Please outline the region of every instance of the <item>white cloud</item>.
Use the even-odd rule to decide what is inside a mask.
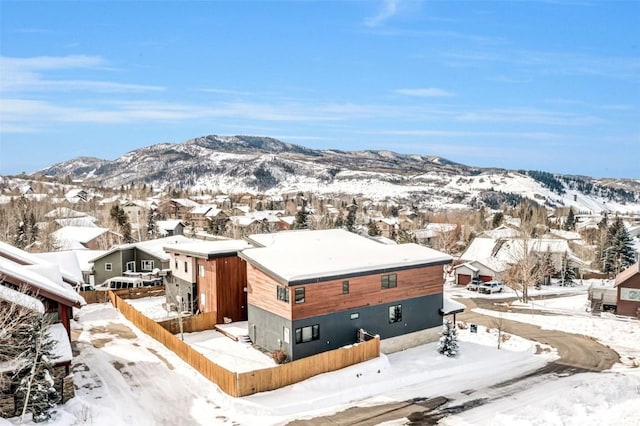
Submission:
[[[17,93],[21,92],[74,91],[113,92],[134,92],[163,91],[164,87],[135,84],[131,84],[107,81],[76,79],[70,80],[48,79],[44,76],[45,71],[75,69],[109,69],[107,61],[98,56],[76,55],[59,57],[44,56],[27,58],[5,57],[0,57],[0,67],[3,71],[0,75],[0,91]]]
[[[370,27],[376,27],[382,24],[386,21],[391,18],[397,13],[400,0],[384,0],[382,9],[374,16],[366,18],[364,22],[365,26]]]
[[[398,89],[393,92],[402,95],[417,97],[447,97],[456,96],[451,92],[445,90],[436,88],[406,88],[402,89]]]

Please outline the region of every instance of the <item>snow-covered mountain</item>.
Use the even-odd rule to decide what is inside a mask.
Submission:
[[[244,192],[278,194],[310,191],[317,194],[361,196],[375,200],[392,199],[411,202],[422,207],[465,207],[482,205],[497,206],[506,201],[516,203],[523,196],[551,206],[573,206],[579,211],[598,212],[604,210],[624,212],[640,212],[640,180],[616,180],[598,181],[591,178],[554,175],[548,173],[486,169],[458,164],[436,156],[401,154],[389,151],[360,151],[316,150],[266,137],[210,135],[179,143],[162,143],[132,151],[112,161],[83,157],[50,166],[39,173],[60,177],[69,175],[73,180],[83,179],[85,183],[111,187],[145,183],[158,188],[172,187],[210,190],[231,193]]]

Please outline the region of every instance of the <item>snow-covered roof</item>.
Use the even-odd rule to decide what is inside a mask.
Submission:
[[[640,274],[640,262],[638,262],[623,271],[618,274],[615,278],[615,285],[616,287],[626,281],[633,276],[637,274]]]
[[[55,221],[59,226],[64,227],[70,226],[81,227],[96,227],[98,226],[94,223],[98,221],[95,217],[89,216],[83,216],[85,217],[73,218],[67,218],[55,219]]]
[[[45,217],[50,218],[75,218],[84,217],[88,215],[85,213],[74,210],[67,207],[57,207],[44,215]]]
[[[80,226],[66,226],[54,232],[51,235],[60,247],[62,249],[68,250],[71,249],[78,249],[84,247],[83,245],[108,232],[109,232],[109,228]]]
[[[190,213],[193,214],[205,215],[209,210],[216,208],[216,206],[215,205],[207,204],[199,204],[199,205],[193,208]]]
[[[29,253],[4,242],[0,241],[0,256],[20,264],[29,265],[45,263],[49,263],[46,259],[35,254]],[[64,280],[74,285],[82,282],[82,277],[78,282],[77,275],[74,271],[74,267],[63,264],[60,267],[60,271]]]
[[[3,285],[0,285],[0,299],[23,307],[38,312],[36,313],[44,314],[45,311],[44,306],[41,301],[34,297],[28,295],[19,291],[17,291]]]
[[[178,219],[171,219],[167,220],[162,220],[156,221],[156,226],[157,224],[158,229],[166,231],[170,230],[172,231],[176,229],[179,225],[184,225],[182,221]]]
[[[74,253],[78,260],[81,271],[91,271],[92,267],[92,263],[93,259],[100,257],[105,254],[108,250],[88,250],[71,250],[70,252]]]
[[[172,245],[165,246],[164,249],[167,252],[176,252],[197,257],[215,257],[222,254],[233,253],[255,247],[245,240],[219,240],[217,241],[205,241]]]
[[[230,222],[234,225],[242,227],[246,227],[252,224],[258,220],[251,216],[232,216],[230,217],[229,218]]]
[[[466,307],[465,305],[459,302],[453,300],[447,297],[443,297],[443,306],[440,312],[444,315],[448,315],[450,314],[463,312]]]
[[[251,235],[248,239],[263,247],[244,250],[240,256],[251,263],[260,267],[284,281],[289,283],[308,280],[331,279],[338,276],[373,273],[383,270],[409,268],[452,262],[452,257],[444,253],[415,244],[385,245],[341,229],[301,231],[288,231],[276,233]]]
[[[78,283],[83,283],[83,277],[82,270],[75,251],[59,251],[57,252],[34,253],[35,256],[49,263],[56,264],[64,275],[71,277]]]
[[[464,267],[474,272],[478,272],[479,270],[480,269],[476,267],[470,262],[467,262],[457,265],[453,268],[454,270],[460,268]]]
[[[184,207],[191,207],[191,208],[199,206],[200,205],[196,202],[192,200],[184,198],[174,198],[176,199],[171,199],[171,201]]]
[[[59,270],[56,265],[21,265],[5,258],[0,257],[0,275],[4,275],[8,277],[12,277],[17,280],[33,287],[35,291],[40,291],[43,296],[60,299],[72,305],[79,306],[86,304],[85,300],[68,285],[62,281]]]
[[[91,263],[107,255],[117,251],[128,250],[135,248],[150,254],[159,259],[167,261],[170,260],[170,256],[164,251],[164,247],[170,245],[196,242],[196,240],[180,235],[171,236],[135,243],[123,244],[116,246],[109,250],[91,259]]]

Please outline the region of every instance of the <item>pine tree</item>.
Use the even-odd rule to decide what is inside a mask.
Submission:
[[[603,268],[604,272],[617,274],[635,263],[635,254],[632,239],[620,217],[616,218],[608,229],[607,239],[603,251]]]
[[[156,217],[156,212],[152,209],[151,208],[147,217],[147,232],[146,234],[147,238],[152,240],[157,238],[158,234],[158,229]]]
[[[293,226],[294,229],[308,229],[308,224],[309,216],[310,214],[306,207],[307,203],[303,197],[301,208],[297,212],[295,216],[295,220]]]
[[[459,350],[457,338],[457,332],[454,324],[450,320],[446,319],[443,324],[443,328],[441,336],[439,340],[438,352],[448,357],[452,357],[456,356]]]
[[[376,223],[371,220],[370,220],[368,224],[368,235],[371,236],[380,236],[381,234],[381,232]]]
[[[347,207],[348,211],[348,213],[345,222],[345,228],[350,232],[356,232],[356,219],[357,205],[355,200],[354,198],[352,204]]]
[[[54,386],[54,382],[50,372],[53,361],[56,357],[53,351],[55,343],[51,338],[48,329],[48,323],[43,315],[33,317],[23,354],[26,361],[22,368],[16,372],[13,378],[14,382],[18,384],[15,394],[23,403],[22,416],[27,412],[32,413],[34,422],[41,422],[50,419],[50,410],[59,401],[59,395]]]
[[[494,229],[501,225],[504,219],[504,216],[502,212],[496,212],[493,217],[492,222],[492,226]]]
[[[562,259],[562,266],[561,270],[562,274],[562,285],[566,286],[568,285],[572,285],[573,281],[576,277],[575,270],[569,260],[568,252],[564,252]]]
[[[572,208],[570,208],[567,217],[564,228],[566,230],[574,230],[575,224],[575,216]]]

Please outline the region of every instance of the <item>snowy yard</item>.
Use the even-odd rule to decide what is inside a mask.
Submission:
[[[554,351],[513,335],[499,351],[495,330],[488,332],[480,326],[476,334],[459,330],[460,354],[455,359],[438,355],[435,342],[315,377],[291,386],[242,398],[229,397],[156,341],[141,333],[108,304],[88,305],[79,312],[74,338],[79,352],[74,359],[75,382],[78,387],[77,397],[58,409],[53,425],[87,424],[115,426],[119,425],[198,424],[282,425],[292,420],[330,414],[354,406],[369,406],[419,397],[446,396],[458,404],[470,399],[482,399],[484,403],[477,407],[441,419],[443,425],[637,425],[640,402],[640,368],[633,368],[628,357],[640,358],[640,322],[611,316],[595,317],[580,311],[580,295],[544,300],[544,308],[556,310],[557,316],[504,313],[518,320],[553,328],[590,335],[624,354],[624,362],[604,373],[585,373],[564,377],[553,375],[535,376],[506,387],[491,386],[531,372],[557,357]],[[237,368],[251,368],[253,361],[236,355]],[[9,424],[19,424],[18,419],[12,419]],[[395,424],[405,424],[400,418]],[[482,313],[500,315],[492,311]]]

